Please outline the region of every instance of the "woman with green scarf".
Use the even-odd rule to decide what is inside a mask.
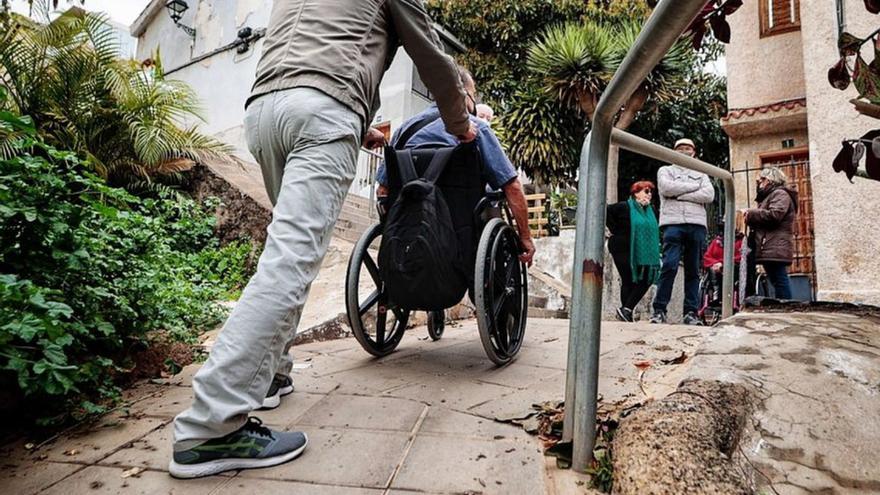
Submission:
[[[607,210],[606,223],[611,234],[608,247],[621,278],[621,307],[617,309],[617,316],[621,321],[632,322],[634,308],[658,279],[661,265],[659,225],[651,201],[655,187],[651,181],[642,181],[634,183],[630,190],[631,195],[627,200],[608,206]]]

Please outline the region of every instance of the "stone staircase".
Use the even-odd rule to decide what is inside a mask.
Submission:
[[[346,198],[334,231],[335,236],[353,243],[357,241],[367,229],[378,222],[378,214],[371,205],[370,200],[350,193]]]

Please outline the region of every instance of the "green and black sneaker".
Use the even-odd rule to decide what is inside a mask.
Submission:
[[[169,473],[176,478],[195,478],[212,475],[231,470],[259,468],[278,465],[296,458],[304,451],[308,443],[308,436],[302,432],[284,432],[271,430],[263,426],[258,418],[250,417],[245,425],[238,430],[223,437],[210,440],[188,450],[174,452],[172,460],[169,465]]]

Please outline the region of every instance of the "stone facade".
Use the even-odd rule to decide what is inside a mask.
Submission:
[[[873,119],[858,115],[847,101],[857,96],[854,87],[842,92],[830,87],[826,72],[838,59],[836,43],[839,27],[835,2],[824,0],[800,0],[800,30],[761,38],[758,2],[748,2],[729,19],[732,29],[732,42],[727,49],[729,104],[730,114],[721,122],[731,138],[731,165],[737,176],[737,207],[753,206],[755,170],[750,172],[747,179],[744,170],[760,168],[762,156],[787,149],[808,151],[809,157],[809,184],[812,188],[816,294],[818,299],[875,304],[880,304],[880,264],[876,263],[877,240],[865,233],[880,231],[878,184],[858,178],[851,185],[842,174],[835,174],[830,166],[844,138],[857,138],[880,124]],[[861,1],[842,0],[844,11],[844,30],[864,37],[876,28],[876,17],[868,15]]]

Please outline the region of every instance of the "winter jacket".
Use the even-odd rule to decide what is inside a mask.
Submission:
[[[794,256],[794,237],[793,233],[797,210],[797,192],[787,187],[779,186],[758,195],[759,206],[748,210],[746,219],[747,225],[755,232],[756,250],[756,259],[757,263],[768,262],[774,262],[791,263]]]
[[[629,203],[625,200],[614,204],[608,205],[606,212],[606,223],[611,235],[608,241],[608,251],[614,255],[625,255],[625,259],[629,260],[630,252],[630,233],[631,227]]]
[[[705,205],[714,202],[715,192],[711,180],[706,174],[694,171],[675,165],[669,165],[660,168],[658,172],[658,191],[661,203],[659,223],[661,227],[669,225],[689,224],[707,226],[707,218]]]
[[[465,94],[455,62],[444,50],[421,0],[274,0],[263,49],[249,103],[258,96],[272,92],[297,87],[310,87],[320,90],[344,104],[362,117],[364,129],[371,123],[379,105],[379,85],[401,44],[414,62],[423,81],[435,98],[447,130],[452,135],[464,135],[469,127]]]
[[[717,263],[723,263],[723,239],[721,236],[717,236],[710,244],[705,253],[703,259],[703,267],[707,269]],[[740,263],[742,255],[742,248],[743,236],[739,235],[736,238],[734,249],[734,261],[736,264]]]

